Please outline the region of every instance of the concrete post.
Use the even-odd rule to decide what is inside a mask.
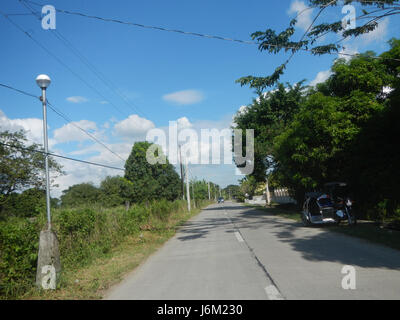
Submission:
[[[37,265],[36,284],[39,288],[47,290],[51,289],[55,290],[56,288],[57,280],[61,271],[61,265],[59,251],[58,240],[56,234],[51,230],[44,230],[40,232],[39,248],[38,261]]]

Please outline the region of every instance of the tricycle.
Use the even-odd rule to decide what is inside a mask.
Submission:
[[[334,223],[338,224],[342,221],[347,221],[349,225],[356,226],[357,220],[352,208],[353,204],[353,200],[350,197],[347,183],[343,182],[332,182],[324,184],[323,192],[307,192],[305,195],[305,199],[302,212],[302,221],[304,226],[308,226],[321,224]]]

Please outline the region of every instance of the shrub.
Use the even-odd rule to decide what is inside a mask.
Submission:
[[[13,218],[0,223],[0,297],[14,297],[20,295],[33,285],[35,280],[37,258],[39,237],[39,229],[36,223],[29,222],[27,219],[19,218]]]
[[[135,204],[127,212],[124,207],[118,207],[106,210],[100,207],[83,207],[67,209],[57,209],[52,211],[52,225],[58,237],[61,257],[62,270],[78,268],[90,263],[93,259],[108,253],[111,249],[120,243],[126,236],[138,234],[142,225],[149,224],[157,228],[165,226],[165,221],[174,213],[187,211],[186,202],[181,200],[171,202],[160,200],[149,204],[148,206]],[[0,222],[0,298],[14,298],[19,297],[25,292],[34,286],[38,250],[39,234],[46,224],[45,211],[40,216],[32,222],[25,218],[13,218]]]

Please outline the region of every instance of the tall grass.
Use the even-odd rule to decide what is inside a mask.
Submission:
[[[141,205],[134,205],[127,211],[124,206],[108,209],[97,206],[88,206],[76,208],[57,209],[52,212],[52,226],[58,237],[63,271],[82,267],[88,264],[96,258],[109,253],[111,249],[121,243],[126,236],[140,236],[141,230],[157,230],[168,227],[168,220],[173,213],[182,213],[187,212],[187,202],[180,200],[170,202],[163,200]],[[33,289],[35,280],[39,233],[45,226],[46,222],[44,212],[34,221],[22,218],[0,222],[0,299],[11,299],[20,297],[27,291]]]

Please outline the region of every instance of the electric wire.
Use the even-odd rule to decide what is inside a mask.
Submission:
[[[122,168],[120,168],[112,166],[102,164],[89,161],[82,160],[56,154],[50,152],[46,153],[45,151],[36,150],[23,147],[0,142],[0,145],[6,146],[8,147],[26,151],[38,153],[45,155],[56,157],[68,160],[82,163],[97,166],[115,170],[126,171]]]
[[[46,98],[47,105],[51,110],[61,117],[68,123],[75,127],[84,133],[88,136],[93,140],[102,146],[117,157],[123,161],[126,161],[122,157],[111,149],[105,144],[98,139],[86,130],[82,128],[78,125],[65,114],[62,112],[57,108],[47,99]],[[0,83],[0,86],[17,92],[24,95],[36,98],[36,99],[40,100],[41,98],[35,95],[14,87]]]
[[[205,34],[194,32],[180,30],[174,29],[170,29],[158,26],[146,25],[141,24],[134,22],[125,21],[117,19],[112,18],[108,18],[92,15],[81,13],[83,12],[72,11],[55,8],[56,11],[62,13],[70,15],[81,16],[81,17],[99,20],[105,22],[109,22],[138,27],[147,29],[151,29],[168,32],[184,34],[185,35],[200,37],[219,40],[235,42],[241,43],[243,44],[258,45],[258,43],[254,41],[243,40],[239,39],[230,38],[214,35]],[[285,49],[287,51],[292,50],[293,52],[300,51],[304,51],[309,52],[313,54],[326,54],[344,56],[355,57],[359,57],[361,54],[354,54],[342,52],[327,52],[322,50],[305,48],[303,47],[299,48],[299,46],[288,46],[271,43],[265,43],[265,45],[281,49]],[[377,59],[382,59],[396,61],[400,61],[400,59],[379,57],[374,57],[372,56],[368,58]],[[33,4],[37,6],[43,6],[43,5],[33,1],[27,0],[19,0],[21,1],[28,2]],[[378,3],[381,1],[360,1],[362,0],[356,2],[371,3]],[[327,6],[326,4],[321,6],[315,6],[323,8]],[[338,2],[336,1],[331,1],[330,3]],[[384,0],[380,2],[385,3]]]
[[[56,29],[50,29],[53,35],[59,40],[90,70],[96,77],[108,87],[110,91],[123,100],[130,110],[136,113],[140,114],[149,118],[137,105],[132,102],[121,92],[117,88],[113,81],[108,78],[93,65],[71,42]],[[40,20],[43,18],[25,1],[18,0],[21,4]]]

